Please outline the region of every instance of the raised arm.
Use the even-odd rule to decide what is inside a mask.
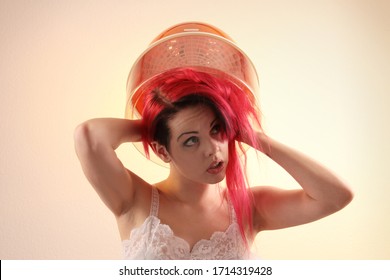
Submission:
[[[253,188],[253,192],[255,204],[254,219],[254,228],[258,230],[264,230],[284,228],[311,222],[331,214],[345,207],[353,199],[353,194],[347,185],[341,181],[338,177],[325,167],[305,155],[270,138],[261,133],[257,133],[257,140],[259,145],[264,148],[264,153],[288,172],[300,185],[303,189],[287,190],[270,187],[257,187]]]
[[[107,119],[93,119],[80,124],[74,131],[75,149],[86,177],[97,192],[102,200],[113,213],[118,216],[127,211],[132,204],[137,184],[142,180],[125,168],[115,153],[115,149],[125,142],[135,142],[141,140],[141,122],[123,119],[117,119],[109,118]]]

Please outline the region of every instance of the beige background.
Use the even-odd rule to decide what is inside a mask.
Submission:
[[[114,219],[85,179],[74,152],[73,143],[73,130],[78,123],[93,117],[122,117],[124,113],[126,79],[132,63],[154,37],[164,29],[179,22],[194,20],[208,22],[227,32],[252,59],[260,75],[262,106],[266,131],[273,137],[314,157],[335,171],[351,185],[356,195],[354,201],[344,210],[318,222],[289,229],[263,233],[256,242],[259,253],[264,259],[390,259],[390,173],[388,167],[390,155],[389,113],[390,95],[390,6],[388,1],[331,0],[327,1],[259,1],[255,0],[141,1],[26,1],[0,0],[0,218],[0,259],[119,259],[121,255],[120,241]],[[259,164],[251,152],[250,178],[253,184],[269,184],[288,188],[297,186],[295,182],[274,164],[261,157]],[[125,164],[147,180],[154,182],[164,178],[168,171],[146,161],[131,144],[120,147],[118,152]]]

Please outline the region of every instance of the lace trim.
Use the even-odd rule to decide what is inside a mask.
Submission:
[[[233,223],[223,232],[214,232],[210,239],[203,239],[197,242],[191,250],[187,241],[175,235],[171,228],[168,225],[162,224],[158,218],[154,216],[150,216],[145,221],[143,225],[139,228],[132,230],[129,240],[122,241],[125,259],[168,259],[166,260],[189,259],[197,260],[204,259],[222,259],[226,260],[231,259],[248,259],[248,254],[245,245],[242,241],[237,223]]]
[[[201,259],[247,259],[249,255],[240,234],[239,227],[237,223],[234,209],[229,199],[230,225],[224,232],[218,231],[213,233],[209,240],[203,239],[194,244],[192,249],[187,241],[175,235],[170,226],[162,223],[158,217],[159,203],[159,193],[157,189],[153,187],[152,192],[150,215],[139,228],[133,229],[128,240],[122,241],[123,251],[125,259],[169,259],[173,260],[182,259],[192,259],[196,260]]]

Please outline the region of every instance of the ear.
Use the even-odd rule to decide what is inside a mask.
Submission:
[[[152,148],[155,154],[162,160],[166,163],[169,163],[171,160],[170,156],[165,146],[160,144],[156,142],[152,142],[151,145]]]

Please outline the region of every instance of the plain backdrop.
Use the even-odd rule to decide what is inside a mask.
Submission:
[[[156,1],[152,0],[104,1],[81,0],[57,1],[0,0],[0,259],[121,259],[121,244],[114,217],[105,207],[84,176],[74,151],[73,132],[77,124],[94,117],[123,117],[126,99],[125,86],[128,73],[135,60],[155,36],[172,25],[187,21],[201,21],[217,26],[231,36],[253,61],[260,76],[260,97],[264,126],[269,135],[311,156],[339,174],[353,189],[356,198],[345,209],[317,222],[292,228],[261,233],[256,240],[256,250],[263,259],[390,259],[390,176],[389,165],[390,151],[389,114],[390,96],[390,2],[385,0],[329,0],[325,1],[299,0],[240,0]],[[288,188],[297,188],[296,182],[274,163],[249,151],[249,177],[253,185],[267,184]],[[118,154],[126,166],[148,181],[157,182],[167,176],[167,170],[146,160],[130,143],[118,148]]]

